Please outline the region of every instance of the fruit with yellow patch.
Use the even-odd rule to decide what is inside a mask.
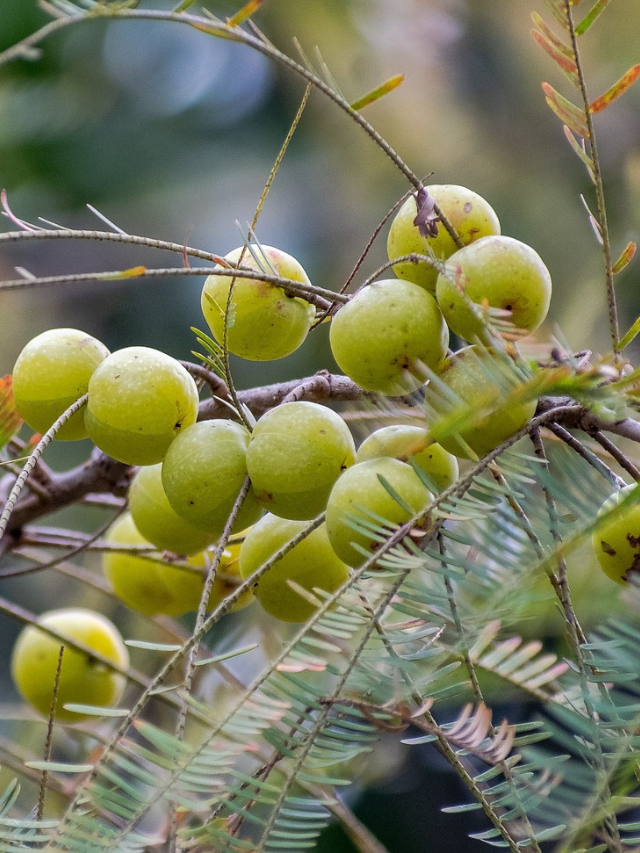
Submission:
[[[129,666],[128,651],[117,628],[103,615],[84,608],[64,608],[43,613],[38,619],[38,625],[29,625],[22,630],[13,648],[11,659],[11,672],[13,680],[22,697],[44,716],[49,716],[53,699],[61,646],[64,646],[56,697],[55,720],[65,722],[80,722],[93,716],[65,709],[65,704],[81,704],[102,707],[114,707],[121,697],[125,686],[125,677],[88,653],[66,645],[62,637],[55,637],[40,628],[51,629],[69,640],[77,642],[123,669]]]

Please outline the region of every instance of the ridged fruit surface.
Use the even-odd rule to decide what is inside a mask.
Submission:
[[[549,271],[537,252],[526,244],[508,236],[494,236],[481,239],[455,253],[447,262],[445,272],[438,276],[436,291],[437,299],[449,328],[456,334],[470,342],[480,339],[489,342],[486,326],[477,313],[483,305],[509,312],[505,317],[516,330],[529,333],[538,328],[547,316],[551,299],[552,285]]]

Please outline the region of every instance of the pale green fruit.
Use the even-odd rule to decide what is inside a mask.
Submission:
[[[65,645],[56,699],[55,720],[67,722],[78,722],[94,716],[65,710],[64,704],[81,704],[112,708],[121,698],[125,685],[125,678],[94,658],[69,646]],[[54,638],[37,627],[30,625],[22,630],[14,646],[11,658],[11,671],[13,680],[20,693],[38,712],[49,717],[62,641]],[[102,655],[118,667],[127,668],[129,664],[128,651],[116,627],[105,617],[90,610],[79,608],[65,608],[44,613],[37,619],[40,625],[56,631]]]
[[[284,404],[269,411],[259,419],[253,431],[247,452],[247,465],[256,497],[264,507],[279,516],[292,519],[311,519],[324,510],[330,490],[341,472],[354,462],[355,452],[354,442],[348,427],[336,412],[316,403],[303,401]]]
[[[263,608],[278,619],[289,622],[306,621],[315,611],[313,604],[288,585],[289,579],[311,592],[314,587],[331,594],[348,579],[348,568],[336,555],[329,542],[324,525],[321,525],[291,550],[262,576],[254,587],[254,593]],[[249,532],[240,551],[240,574],[246,579],[282,547],[307,526],[305,521],[286,520],[267,513]]]
[[[356,456],[356,463],[380,457],[390,457],[414,464],[423,470],[437,491],[443,491],[457,481],[459,472],[457,458],[434,442],[428,431],[422,427],[409,425],[391,425],[377,430],[368,436],[359,447]]]
[[[436,301],[426,290],[414,284],[396,279],[388,279],[375,282],[361,290],[335,314],[330,329],[330,342],[333,355],[341,370],[363,389],[393,396],[405,394],[417,389],[425,382],[425,367],[435,370],[443,362],[448,344],[448,330]]]
[[[426,188],[450,222],[465,245],[485,236],[500,234],[500,223],[494,210],[480,195],[464,187],[455,185],[431,185]],[[414,253],[430,256],[432,252],[437,261],[444,261],[459,249],[442,224],[438,222],[438,234],[433,237],[422,237],[417,226],[413,224],[417,211],[416,199],[411,195],[404,203],[393,220],[388,237],[387,252],[390,260],[408,254]],[[419,285],[434,293],[438,272],[436,268],[423,261],[418,263],[404,262],[394,265],[393,270],[398,277]]]
[[[116,351],[103,361],[93,374],[89,383],[89,397],[85,413],[85,423],[90,437],[99,449],[116,460],[129,465],[151,465],[162,461],[171,442],[183,429],[196,421],[199,402],[196,384],[185,368],[175,359],[155,349],[135,346]]]
[[[425,400],[430,431],[441,446],[460,458],[483,457],[523,427],[535,414],[537,401],[529,399],[505,402],[518,386],[514,364],[507,356],[475,346],[468,346],[447,359],[438,374],[438,378],[446,387],[442,388],[436,380],[426,388]],[[454,433],[456,419],[463,425]]]
[[[174,568],[171,572],[162,574],[162,582],[172,595],[175,607],[180,606],[182,613],[198,610],[203,592],[206,573],[214,557],[214,547],[190,557],[188,562],[201,569],[201,575],[182,572]],[[243,542],[230,540],[224,551],[212,584],[207,605],[207,612],[213,611],[230,593],[234,592],[242,580],[239,574],[239,555]],[[242,594],[234,605],[229,608],[229,612],[236,612],[248,606],[254,599],[253,592],[249,589]]]
[[[218,537],[222,531],[247,475],[246,455],[250,437],[249,431],[243,425],[223,420],[210,420],[197,423],[185,430],[173,443],[169,449],[162,467],[162,482],[167,498],[176,513],[190,523]],[[240,511],[234,530],[239,531],[253,524],[263,513],[251,488]]]
[[[279,359],[292,353],[304,342],[315,317],[315,308],[302,298],[288,296],[282,288],[261,279],[235,278],[231,275],[213,274],[206,279],[202,293],[201,303],[202,311],[215,339],[222,345],[224,340],[225,313],[232,283],[233,287],[227,321],[227,344],[229,352],[245,359],[259,361]],[[261,263],[260,267],[250,252],[241,246],[225,256],[225,260],[250,268],[309,285],[309,280],[304,270],[295,258],[280,250],[269,246],[261,246],[254,249]]]
[[[432,500],[432,495],[420,480],[411,466],[396,459],[382,457],[357,463],[346,471],[337,481],[329,497],[326,512],[326,526],[330,542],[337,555],[349,565],[358,566],[368,558],[354,545],[358,545],[372,555],[380,545],[369,533],[354,530],[349,523],[349,516],[367,523],[380,524],[380,517],[391,524],[403,524],[414,515],[426,510]],[[385,480],[412,512],[396,501],[382,483],[381,478]]]
[[[173,566],[169,562],[128,554],[123,551],[105,551],[102,558],[103,572],[111,584],[114,594],[130,608],[144,614],[177,616],[189,611],[193,599],[202,589],[202,575]],[[126,513],[114,522],[105,536],[106,542],[118,545],[152,545],[138,530],[130,514]],[[190,557],[189,562],[200,570],[204,570],[207,561],[204,555],[200,553]]]
[[[215,536],[206,532],[185,520],[174,511],[167,498],[162,483],[162,464],[141,467],[133,478],[129,490],[129,507],[135,525],[142,535],[158,549],[172,551],[178,554],[190,555],[202,551],[215,540]]]
[[[13,369],[13,390],[16,406],[21,417],[34,431],[45,433],[71,404],[87,393],[90,378],[100,363],[109,355],[109,351],[100,341],[80,330],[68,328],[47,330],[33,339],[22,349]],[[55,437],[60,440],[78,440],[88,437],[82,410],[72,416],[58,432]]]
[[[640,570],[640,502],[633,502],[625,508],[612,512],[637,486],[633,484],[623,488],[605,501],[600,510],[599,515],[611,513],[609,519],[592,534],[592,546],[598,562],[604,573],[613,580],[622,584],[631,580]]]
[[[212,549],[201,551],[188,557],[187,561],[197,572],[174,565],[169,561],[145,558],[117,551],[105,552],[103,556],[103,571],[117,597],[130,608],[147,615],[179,616],[198,609],[203,591],[205,577],[214,553]],[[241,543],[230,542],[224,552],[212,586],[207,609],[213,610],[238,584],[238,551]],[[122,545],[151,545],[137,529],[129,513],[119,518],[110,528],[106,537],[107,542]],[[241,609],[253,599],[249,590],[231,610]]]
[[[529,246],[511,237],[495,236],[481,239],[455,253],[446,264],[446,271],[438,276],[436,295],[446,321],[453,332],[468,341],[487,338],[486,328],[478,314],[483,304],[510,312],[509,321],[517,330],[532,332],[544,321],[549,309],[552,286],[549,271],[536,251]]]
[[[210,596],[207,610],[212,611],[225,599],[237,589],[238,585],[242,583],[243,579],[240,573],[240,555],[244,546],[244,541],[251,528],[229,539],[218,568]],[[253,590],[249,589],[242,593],[236,602],[230,607],[229,612],[236,612],[245,608],[254,601]]]

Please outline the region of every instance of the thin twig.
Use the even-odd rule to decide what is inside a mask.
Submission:
[[[374,230],[365,247],[348,277],[340,289],[339,293],[345,293],[349,288],[352,282],[381,230],[391,217],[404,203],[415,190],[412,188],[404,193],[398,201],[390,208]]]
[[[0,540],[4,536],[8,524],[21,492],[41,455],[55,437],[57,433],[71,417],[82,409],[87,401],[89,395],[85,394],[71,405],[65,411],[44,434],[35,447],[28,458],[8,497],[0,519]]]
[[[625,481],[610,468],[597,456],[588,449],[584,444],[576,438],[566,429],[558,424],[551,423],[547,425],[547,428],[602,475],[611,481],[616,488],[621,488],[626,485]]]
[[[391,259],[384,263],[366,278],[354,294],[368,286],[386,272],[399,263],[407,262],[416,263],[425,263],[438,271],[444,267],[442,262],[427,255],[413,252]]]
[[[596,191],[598,214],[599,233],[602,239],[601,243],[604,255],[609,328],[613,351],[615,355],[619,355],[619,331],[617,305],[614,282],[613,264],[605,198],[604,185],[599,157],[593,120],[580,51],[578,47],[577,38],[573,17],[572,4],[571,0],[564,0],[564,4],[570,36],[573,58],[576,65],[578,81],[583,103],[583,111],[588,133],[591,157],[593,165],[592,173]]]
[[[24,230],[4,232],[0,232],[0,242],[16,242],[46,240],[87,240],[113,242],[124,244],[130,244],[165,251],[209,261],[215,264],[223,263],[223,257],[218,254],[173,242],[160,240],[139,235],[123,234],[109,231],[105,232],[96,230],[82,229],[61,228],[59,229],[44,229],[33,231]]]
[[[640,481],[640,471],[626,455],[600,430],[596,429],[592,429],[590,433],[594,439],[620,466],[624,470],[636,481]]]
[[[49,561],[38,566],[18,567],[11,567],[0,569],[0,579],[4,579],[42,571],[52,568],[56,568],[60,562],[67,561],[92,548],[102,537],[113,523],[124,511],[125,505],[117,508],[116,514],[109,518],[96,532],[85,538],[78,544],[71,547],[71,549]],[[16,546],[16,551],[25,546],[31,544],[42,546],[52,545],[38,537],[32,543],[27,536],[23,535]],[[66,547],[63,542],[60,547]]]
[[[52,742],[56,708],[58,696],[63,659],[65,648],[64,643],[60,647],[56,669],[51,703],[47,726],[47,731],[43,753],[43,758],[45,762],[49,761],[51,756]],[[48,772],[45,768],[42,772],[36,815],[38,820],[42,820],[44,815],[45,800],[48,783]]]
[[[128,269],[113,271],[71,274],[17,279],[0,281],[0,291],[6,290],[25,289],[42,286],[79,283],[93,281],[99,282],[172,277],[199,277],[212,275],[213,268],[201,267],[183,267],[149,268],[139,266]],[[341,296],[330,290],[257,270],[239,266],[229,269],[235,278],[265,281],[279,287],[291,296],[301,298],[322,310],[326,309],[336,302],[344,303],[350,300],[350,296]]]
[[[108,19],[151,20],[181,23],[208,34],[243,43],[289,69],[320,91],[353,120],[391,161],[416,189],[420,189],[423,183],[381,134],[337,91],[312,71],[280,51],[271,43],[258,35],[251,34],[237,26],[232,28],[225,24],[209,18],[180,13],[141,9],[114,8],[103,6],[99,17]],[[12,48],[0,54],[0,65],[24,54],[26,49],[34,47],[56,30],[68,25],[98,18],[87,14],[61,18],[47,25]],[[462,242],[454,227],[436,203],[434,210],[444,228],[460,248]]]

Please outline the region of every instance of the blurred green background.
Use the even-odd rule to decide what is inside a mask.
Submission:
[[[84,205],[90,202],[124,230],[226,253],[241,242],[239,230],[253,217],[256,202],[303,93],[302,81],[247,48],[162,22],[95,22],[70,28],[45,42],[39,62],[16,61],[0,70],[0,180],[16,213],[29,221],[41,217],[76,227],[102,227]],[[354,99],[397,72],[407,77],[400,89],[367,109],[366,115],[420,176],[433,171],[433,182],[464,183],[484,195],[498,211],[504,232],[528,242],[542,254],[554,277],[554,297],[547,332],[557,324],[572,347],[607,348],[601,262],[579,194],[594,200],[585,172],[565,141],[560,124],[545,105],[539,81],[547,80],[569,95],[562,74],[529,35],[532,4],[500,0],[267,0],[255,19],[274,43],[291,54],[295,36],[312,59],[317,47],[347,97]],[[315,91],[258,223],[257,236],[298,256],[314,282],[335,289],[343,282],[376,224],[406,187],[405,180],[364,134],[326,99]],[[192,349],[191,325],[203,325],[199,309],[200,280],[178,281],[94,284],[2,295],[5,322],[0,343],[0,369],[7,372],[26,339],[51,325],[78,325],[101,336],[110,347],[136,343],[157,346],[182,357]],[[609,211],[615,247],[621,249],[640,225],[640,90],[637,86],[596,120],[609,194]],[[85,241],[0,247],[0,276],[10,278],[15,264],[42,275],[174,262],[180,258]],[[592,96],[600,93],[636,60],[640,10],[634,0],[617,0],[582,42]],[[303,373],[327,364],[326,336],[323,329],[295,357],[269,365],[236,365],[237,381],[242,386]],[[0,47],[6,47],[48,20],[32,0],[1,0]],[[618,286],[627,320],[638,310],[633,265]],[[372,251],[366,273],[386,259],[384,232]],[[240,3],[208,1],[205,6],[221,17],[236,10]]]
[[[167,23],[95,22],[74,26],[44,42],[39,61],[16,61],[0,69],[0,181],[16,214],[31,222],[40,217],[75,228],[104,228],[85,205],[93,205],[126,232],[191,244],[223,255],[238,245],[305,90],[301,80],[246,48]],[[543,3],[484,0],[267,0],[254,19],[276,46],[295,56],[294,36],[315,62],[318,49],[347,98],[354,99],[398,72],[406,76],[401,88],[366,110],[366,115],[419,176],[433,173],[432,182],[465,184],[489,199],[501,219],[503,232],[528,242],[544,257],[554,280],[553,309],[540,338],[560,333],[572,349],[608,350],[608,338],[601,256],[579,196],[595,204],[586,174],[564,139],[560,123],[545,106],[541,79],[570,94],[559,70],[529,36],[533,8],[548,17]],[[337,290],[346,279],[376,225],[408,186],[401,175],[365,135],[330,102],[314,91],[256,227],[259,239],[296,255],[314,283]],[[112,349],[137,343],[157,347],[185,359],[195,344],[190,326],[204,327],[199,307],[201,279],[174,278],[163,281],[110,282],[1,293],[0,375],[9,371],[24,343],[45,328],[76,325],[99,337]],[[443,769],[442,783],[427,782],[417,757],[364,797],[369,821],[378,821],[389,850],[427,851],[444,849],[443,819],[450,833],[457,819],[441,818],[426,789],[437,786],[449,804],[462,796]],[[640,85],[595,120],[607,186],[611,232],[618,252],[640,229]],[[87,241],[0,244],[0,279],[14,279],[16,265],[38,275],[180,264],[180,256]],[[595,98],[639,58],[640,8],[635,0],[617,0],[581,43],[591,95]],[[302,375],[331,365],[326,326],[315,332],[297,354],[272,364],[233,363],[239,388]],[[33,0],[0,0],[0,51],[49,20]],[[619,279],[623,332],[640,311],[637,261]],[[52,586],[43,580],[36,588],[5,584],[3,595],[21,597],[37,610],[47,606]],[[386,229],[372,248],[361,279],[386,260]],[[241,3],[206,0],[205,7],[221,17],[233,13]],[[63,466],[83,451],[65,446],[50,458]],[[474,850],[473,842],[447,837],[451,849]],[[344,841],[329,835],[323,850],[342,851]],[[398,819],[380,818],[381,801]],[[404,814],[411,799],[421,804]],[[609,599],[618,592],[606,581]],[[172,8],[160,0],[154,8]]]

